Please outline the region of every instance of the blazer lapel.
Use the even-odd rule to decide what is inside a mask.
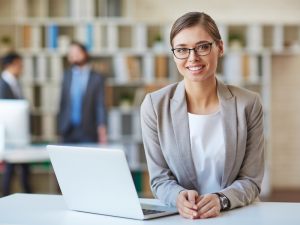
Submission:
[[[189,178],[195,187],[196,191],[198,189],[197,176],[192,156],[190,141],[190,133],[189,129],[188,116],[186,99],[184,81],[181,81],[178,85],[176,89],[173,97],[170,101],[170,105],[172,121],[175,137],[178,149],[182,164]]]
[[[231,93],[226,85],[222,82],[217,79],[217,89],[220,106],[220,109],[223,129],[225,145],[225,164],[222,177],[221,189],[225,188],[228,181],[230,177],[235,161],[236,157],[237,143],[237,121],[236,102],[236,98]]]

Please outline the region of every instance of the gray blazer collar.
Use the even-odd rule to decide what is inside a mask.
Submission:
[[[221,81],[220,80],[216,78],[217,84],[217,90],[218,98],[223,100],[227,100],[233,97],[234,97],[230,91],[229,90],[226,84]],[[182,80],[178,85],[173,96],[172,100],[179,101],[186,101],[185,91],[184,80]]]
[[[200,190],[199,189],[197,181],[197,176],[192,156],[190,140],[190,135],[189,128],[187,107],[184,80],[179,83],[171,100],[170,103],[172,122],[178,148],[178,151],[181,161],[186,173],[193,184],[196,190]],[[217,79],[217,92],[220,104],[220,109],[223,128],[225,145],[225,166],[222,177],[221,188],[225,187],[230,176],[234,165],[236,155],[237,139],[237,125],[236,102],[236,98],[232,94],[228,88],[226,84]]]

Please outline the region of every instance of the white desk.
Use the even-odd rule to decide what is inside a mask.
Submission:
[[[127,225],[151,224],[162,225],[192,224],[231,225],[286,225],[284,224],[293,225],[300,224],[300,203],[252,203],[251,205],[226,212],[223,212],[216,218],[201,220],[188,220],[183,218],[179,215],[170,216],[143,221],[106,216],[95,214],[72,211],[68,210],[61,195],[15,194],[0,199],[0,224],[5,224],[56,225],[79,225],[86,224],[90,225],[109,224],[118,225],[116,224]],[[150,204],[159,202],[154,199],[141,199],[141,202]]]

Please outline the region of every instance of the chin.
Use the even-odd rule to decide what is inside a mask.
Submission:
[[[193,75],[189,74],[186,76],[184,77],[193,82],[201,82],[205,80],[209,77],[211,76],[209,75],[203,75],[205,74],[201,75]]]

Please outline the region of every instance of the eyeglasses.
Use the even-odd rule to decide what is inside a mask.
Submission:
[[[171,49],[173,52],[174,56],[178,59],[184,59],[189,57],[191,49],[192,50],[194,50],[197,55],[200,56],[205,56],[210,54],[212,46],[217,41],[213,41],[215,42],[200,45],[192,49],[186,48],[179,48]]]

